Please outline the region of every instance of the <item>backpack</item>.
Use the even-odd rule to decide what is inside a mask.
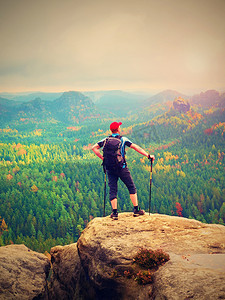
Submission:
[[[122,155],[121,154],[121,147],[122,145],[121,136],[114,137],[112,136],[108,136],[110,137],[106,138],[103,147],[103,165],[108,169],[118,169],[123,167],[125,161]]]

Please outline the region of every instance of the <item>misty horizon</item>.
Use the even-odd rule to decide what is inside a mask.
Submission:
[[[9,91],[3,92],[0,91],[0,97],[6,97],[6,99],[8,94],[9,98],[16,96],[25,96],[39,94],[53,94],[57,95],[69,92],[79,92],[84,94],[95,93],[113,93],[118,92],[132,94],[138,96],[138,95],[144,97],[144,96],[149,97],[154,96],[161,93],[169,91],[172,91],[184,94],[184,96],[188,97],[192,97],[192,96],[214,90],[222,94],[225,92],[225,86],[224,88],[218,89],[208,89],[204,90],[202,89],[193,91],[188,93],[188,92],[183,91],[176,89],[172,89],[152,90],[134,90],[112,89],[106,90],[102,89],[96,90],[78,90],[72,89],[74,90],[50,91],[44,91],[38,90],[30,91],[10,92]]]

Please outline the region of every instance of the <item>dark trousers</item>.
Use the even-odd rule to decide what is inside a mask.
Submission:
[[[117,170],[106,170],[107,172],[108,177],[109,193],[109,197],[111,202],[113,199],[117,198],[118,186],[118,179],[120,178],[124,183],[128,189],[130,194],[135,194],[136,192],[136,188],[129,170],[126,166],[125,168],[121,168]]]

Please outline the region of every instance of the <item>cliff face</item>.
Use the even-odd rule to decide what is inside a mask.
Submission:
[[[0,299],[4,300],[15,299],[21,300],[22,299],[26,300],[31,299],[43,299],[41,300],[48,299],[47,277],[49,273],[50,267],[50,263],[46,256],[42,254],[32,251],[23,245],[9,245],[11,246],[0,247]]]
[[[146,215],[142,217],[135,218],[129,213],[119,214],[119,221],[114,221],[108,217],[104,218],[95,218],[84,231],[76,244],[63,247],[54,247],[51,251],[54,272],[53,283],[62,286],[52,297],[56,299],[62,299],[64,291],[68,292],[68,284],[76,296],[75,299],[118,299],[214,299],[225,299],[225,227],[221,225],[211,225],[188,219],[156,214]],[[134,279],[140,268],[133,264],[133,258],[141,247],[155,250],[161,249],[170,255],[170,260],[153,273],[153,283],[141,286]],[[134,275],[128,279],[123,273],[128,271]],[[70,273],[69,281],[65,280],[66,273]],[[71,262],[70,266],[65,266],[65,260]],[[77,265],[73,267],[73,257]],[[59,280],[59,273],[62,275]],[[60,273],[56,270],[60,268]],[[67,299],[74,299],[69,297]]]
[[[59,299],[93,300],[128,299],[154,299],[159,300],[170,299],[225,299],[225,226],[212,224],[204,224],[195,220],[156,214],[152,214],[134,218],[131,213],[119,214],[119,221],[114,221],[109,217],[93,219],[81,235],[77,243],[65,246],[58,246],[51,249],[52,275],[47,289],[47,277],[49,262],[40,254],[28,250],[24,245],[14,245],[0,248],[0,299],[46,299],[52,300]],[[134,280],[141,268],[132,262],[134,257],[141,247],[154,250],[161,249],[170,255],[170,260],[157,269],[152,270],[153,282],[145,285],[140,285]],[[20,247],[24,248],[22,256],[17,253],[8,255],[10,247]],[[14,286],[14,297],[7,292]],[[29,296],[16,298],[16,293]],[[36,279],[37,273],[42,277],[41,281]],[[8,273],[2,274],[3,268],[8,269]],[[26,290],[24,286],[29,287],[30,293]],[[28,255],[26,262],[23,255]],[[129,272],[132,276],[124,276]],[[12,284],[17,280],[20,284]],[[28,276],[22,277],[22,273]]]

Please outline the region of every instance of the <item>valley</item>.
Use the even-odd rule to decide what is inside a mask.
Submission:
[[[47,95],[26,95],[25,99],[0,96],[0,217],[0,246],[15,243],[22,243],[33,250],[41,252],[49,251],[54,245],[65,245],[76,241],[90,220],[103,215],[103,197],[104,175],[100,161],[91,150],[91,146],[109,134],[109,124],[114,120],[123,122],[122,133],[134,143],[138,144],[156,157],[153,167],[152,197],[151,212],[196,219],[206,223],[214,223],[225,224],[225,99],[225,94],[214,91],[208,91],[189,97],[175,91],[168,90],[146,98],[142,96],[117,91],[92,93],[69,92]],[[131,149],[127,149],[127,162],[137,187],[140,206],[148,212],[149,196],[149,161]],[[130,212],[132,208],[127,190],[120,183],[118,195],[119,212]],[[111,209],[107,195],[106,213],[110,215]]]

